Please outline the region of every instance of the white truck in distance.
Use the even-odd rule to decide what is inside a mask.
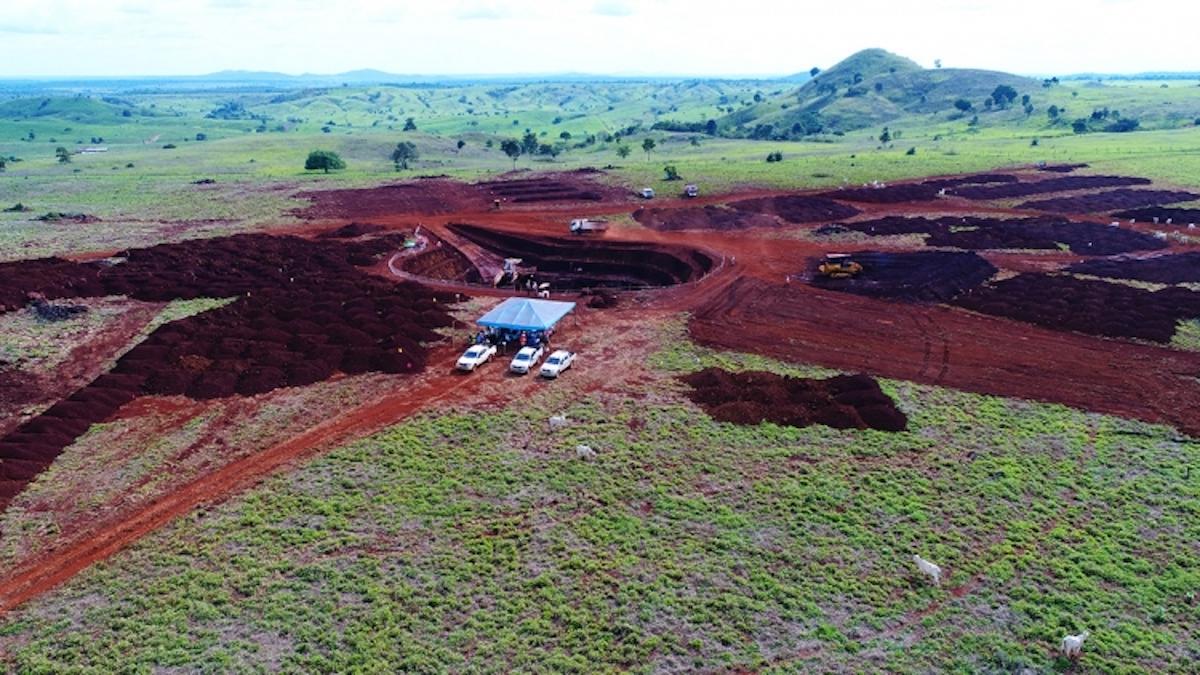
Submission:
[[[468,348],[458,360],[456,366],[459,370],[472,371],[479,366],[491,359],[496,353],[497,349],[494,345],[482,344],[476,344]]]
[[[544,352],[541,346],[536,347],[529,346],[521,348],[510,363],[510,370],[515,373],[522,374],[528,373],[541,359]]]
[[[557,378],[559,374],[569,368],[575,360],[576,354],[567,350],[555,350],[550,356],[540,370],[540,376],[548,378]]]
[[[609,226],[607,222],[602,220],[585,219],[575,219],[570,222],[569,229],[571,233],[580,235],[587,234],[601,234],[605,232]]]

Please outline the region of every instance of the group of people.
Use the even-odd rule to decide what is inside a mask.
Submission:
[[[528,331],[500,328],[488,328],[478,331],[473,338],[473,344],[489,344],[506,349],[510,345],[516,344],[518,349],[528,346],[535,347],[549,344],[552,329],[543,331]]]

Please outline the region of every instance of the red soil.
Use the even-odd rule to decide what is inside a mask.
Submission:
[[[905,234],[927,234],[926,245],[974,250],[999,249],[1034,249],[1055,250],[1065,244],[1072,252],[1082,255],[1109,255],[1134,251],[1166,249],[1166,242],[1151,235],[1095,223],[1069,221],[1060,217],[1009,219],[969,216],[964,217],[918,218],[888,216],[883,218],[849,223],[840,223],[835,226],[874,236]]]
[[[1200,419],[1193,413],[1200,404],[1200,354],[1106,340],[966,313],[947,307],[892,303],[802,286],[772,284],[744,277],[697,309],[689,326],[692,337],[705,344],[840,369],[951,387],[973,392],[1054,402],[1090,410],[1174,425],[1189,434],[1200,434]]]
[[[693,387],[690,398],[703,407],[716,420],[745,425],[754,425],[766,421],[781,425],[799,427],[820,424],[840,429],[862,429],[871,428],[884,431],[903,431],[907,426],[907,418],[882,391],[875,380],[865,375],[839,376],[823,380],[784,377],[766,372],[750,372],[734,373],[717,368],[710,368],[679,378]]]
[[[1061,213],[1092,213],[1124,210],[1190,201],[1200,199],[1200,195],[1183,191],[1117,189],[1103,192],[1025,202],[1018,207],[1022,209],[1046,211]]]
[[[905,252],[868,252],[856,252],[853,259],[864,267],[861,273],[851,278],[833,278],[821,276],[815,271],[821,260],[816,257],[809,262],[808,275],[813,285],[822,288],[880,298],[934,302],[946,302],[990,279],[998,270],[978,254],[967,252],[931,251]]]

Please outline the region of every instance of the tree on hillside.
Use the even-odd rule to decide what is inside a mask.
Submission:
[[[464,148],[466,144],[465,141],[461,139],[457,141],[456,146],[456,150],[460,150]]]
[[[1003,108],[1010,104],[1017,98],[1018,94],[1016,90],[1011,86],[1002,84],[997,86],[992,93],[992,99],[998,105]]]
[[[645,138],[642,144],[642,148],[646,154],[648,160],[650,152],[656,147],[656,142],[650,138]]]
[[[885,144],[891,141],[892,137],[890,131],[886,126],[879,137],[879,142]]]
[[[624,159],[628,157],[631,153],[631,148],[627,145],[621,144],[616,147],[616,153],[620,159]]]
[[[942,60],[940,59],[936,59],[934,60],[935,68],[939,69],[942,68]]]
[[[716,135],[718,130],[718,126],[716,121],[710,118],[705,124],[705,132],[707,135],[714,136]]]
[[[1056,105],[1051,105],[1047,110],[1047,114],[1051,121],[1057,121],[1059,117],[1060,113],[1060,108]]]
[[[514,139],[506,139],[501,142],[501,149],[513,162],[513,166],[515,170],[517,160],[523,152],[523,148],[521,143]]]
[[[391,154],[391,158],[395,166],[396,170],[409,169],[409,161],[414,161],[419,158],[419,153],[414,143],[403,141],[398,144]]]
[[[816,67],[812,67],[809,72],[811,77],[814,78],[821,72],[820,68]]]
[[[527,129],[521,141],[521,145],[523,153],[528,155],[532,155],[536,154],[539,146],[538,136],[530,130]]]
[[[58,162],[63,164],[71,162],[70,152],[64,147],[60,146],[56,148],[55,152]]]
[[[666,165],[664,168],[664,180],[669,181],[674,181],[681,180],[677,167],[673,165]]]
[[[326,174],[333,170],[340,170],[346,168],[346,164],[337,153],[331,151],[321,150],[314,150],[309,153],[305,163],[305,170],[323,170]]]
[[[1031,102],[1031,98],[1029,94],[1025,94],[1021,96],[1021,102],[1023,106],[1028,106]]]
[[[959,110],[965,113],[969,111],[973,108],[973,104],[969,100],[962,98],[958,98],[954,103],[954,107]]]
[[[1089,131],[1088,120],[1085,118],[1077,118],[1072,124],[1073,133],[1080,134],[1086,133]]]
[[[406,120],[402,130],[407,132],[408,131],[416,131],[417,129],[414,118],[409,116]]]
[[[6,168],[7,162],[6,158],[2,157],[0,157],[0,172],[3,172]]]

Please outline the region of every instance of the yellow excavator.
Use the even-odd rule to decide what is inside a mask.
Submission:
[[[835,279],[850,278],[854,277],[861,273],[863,269],[862,265],[855,261],[850,254],[838,253],[827,253],[817,270],[822,276]]]

